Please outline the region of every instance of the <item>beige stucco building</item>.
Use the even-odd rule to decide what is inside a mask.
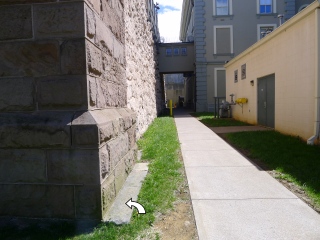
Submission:
[[[227,100],[230,101],[229,95],[234,94],[234,99],[243,98],[247,98],[248,102],[243,105],[239,104],[232,106],[233,118],[255,124],[259,124],[269,126],[283,133],[298,136],[306,140],[309,139],[309,144],[319,138],[320,98],[320,1],[315,1],[305,9],[229,62],[225,65],[226,69],[226,92]]]

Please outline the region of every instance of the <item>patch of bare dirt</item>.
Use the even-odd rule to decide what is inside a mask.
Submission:
[[[172,210],[164,214],[159,214],[155,223],[154,227],[159,233],[160,239],[165,240],[198,240],[198,236],[196,228],[190,194],[186,176],[183,165],[181,172],[183,180],[179,188],[176,192],[177,201],[175,202]],[[182,156],[180,156],[181,161],[183,164]]]
[[[156,217],[156,220],[153,226],[141,235],[137,240],[155,240],[159,239],[164,240],[198,240],[198,236],[196,228],[190,194],[184,167],[182,167],[181,173],[183,177],[183,181],[179,187],[175,194],[177,199],[173,205],[173,209],[163,214],[159,213]],[[182,156],[181,159],[182,162]]]

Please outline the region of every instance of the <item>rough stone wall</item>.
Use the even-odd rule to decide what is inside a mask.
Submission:
[[[84,1],[56,0],[1,0],[0,5],[0,21],[2,25],[0,31],[0,216],[18,217],[71,219],[92,219],[101,220],[119,191],[134,163],[136,151],[136,113],[127,108],[127,91],[125,51],[124,2],[120,0],[88,0]]]
[[[151,16],[147,13],[146,1],[138,0],[125,0],[125,21],[126,31],[125,35],[126,45],[126,58],[127,66],[126,73],[128,89],[128,107],[137,113],[137,137],[139,138],[145,131],[157,115],[161,110],[163,102],[163,90],[160,84],[160,76],[158,70],[157,51],[156,42],[158,37],[156,26],[152,26]],[[154,11],[154,6],[152,5],[150,10]]]

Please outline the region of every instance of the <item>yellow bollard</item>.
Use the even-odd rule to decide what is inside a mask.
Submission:
[[[169,100],[169,104],[170,114],[171,118],[173,116],[172,111],[172,100]]]

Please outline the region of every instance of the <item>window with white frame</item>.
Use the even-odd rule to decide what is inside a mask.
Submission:
[[[259,40],[263,38],[274,30],[276,29],[277,25],[275,24],[258,24],[257,29],[257,39]]]
[[[233,26],[225,25],[221,26],[214,26],[214,54],[219,55],[226,55],[233,54]]]
[[[276,0],[257,0],[257,14],[269,14],[276,13]]]
[[[232,0],[213,0],[213,15],[216,16],[225,16],[232,15]]]

